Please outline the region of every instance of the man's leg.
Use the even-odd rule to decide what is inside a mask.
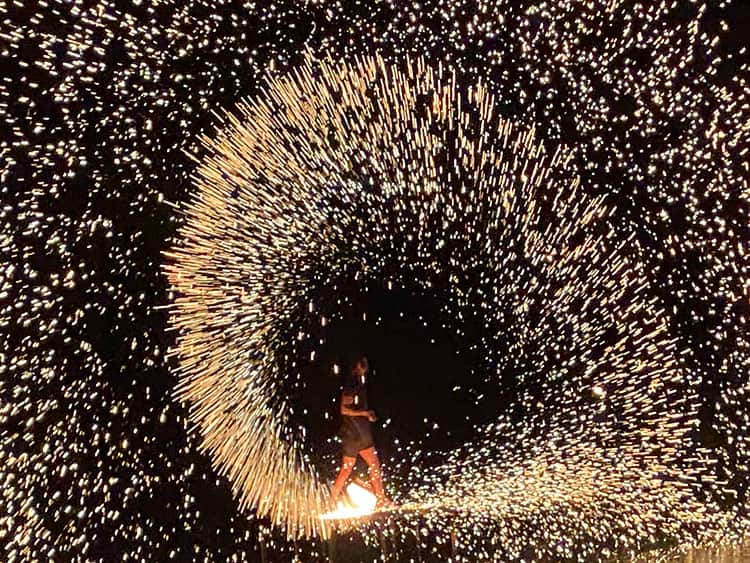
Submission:
[[[368,469],[372,488],[375,493],[379,505],[387,501],[383,489],[381,469],[379,459],[376,451],[374,447],[370,447],[359,452],[368,465]]]
[[[356,461],[356,457],[343,456],[340,471],[332,487],[331,501],[334,506],[336,503],[351,472],[355,465]]]

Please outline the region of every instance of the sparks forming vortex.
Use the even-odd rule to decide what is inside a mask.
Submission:
[[[527,413],[523,425],[511,429],[500,411],[497,424],[477,430],[476,441],[445,455],[445,463],[411,484],[407,499],[438,503],[434,514],[451,509],[463,523],[489,526],[510,551],[518,543],[518,522],[549,518],[569,533],[567,543],[619,534],[623,545],[665,530],[678,534],[687,524],[719,525],[719,519],[694,494],[712,459],[690,442],[697,410],[697,392],[659,306],[649,290],[649,278],[638,257],[640,248],[627,228],[610,220],[611,209],[604,197],[591,195],[576,173],[573,148],[544,146],[532,128],[502,117],[495,96],[485,84],[461,85],[454,70],[418,59],[394,64],[374,55],[349,62],[316,61],[311,56],[293,75],[269,80],[261,95],[226,114],[218,134],[202,139],[207,155],[197,164],[195,196],[180,209],[184,222],[164,268],[176,294],[171,306],[171,324],[178,334],[173,354],[179,361],[178,398],[189,403],[191,419],[218,471],[228,477],[243,508],[251,508],[294,535],[322,534],[317,516],[328,491],[298,445],[284,438],[285,408],[276,390],[287,374],[280,372],[277,355],[288,314],[306,295],[320,263],[337,272],[355,267],[364,280],[380,270],[384,253],[402,268],[399,275],[429,287],[434,275],[455,279],[468,269],[482,269],[478,287],[453,286],[446,297],[454,313],[476,306],[511,339],[503,353],[488,346],[487,356],[498,366],[518,357],[527,357],[518,399]],[[366,235],[352,223],[353,211],[365,207],[373,218]],[[396,246],[389,236],[397,226],[414,230]],[[459,249],[446,260],[441,248]]]

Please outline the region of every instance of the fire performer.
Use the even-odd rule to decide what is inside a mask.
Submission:
[[[369,366],[367,357],[361,355],[355,359],[351,372],[344,376],[340,410],[342,421],[340,432],[342,440],[343,452],[341,468],[332,488],[331,503],[334,507],[357,460],[358,455],[362,457],[368,465],[371,486],[376,496],[375,510],[393,506],[392,501],[386,497],[383,488],[380,462],[374,444],[371,429],[371,423],[377,420],[375,412],[368,407],[366,383]]]

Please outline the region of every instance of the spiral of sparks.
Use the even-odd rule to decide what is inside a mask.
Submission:
[[[447,279],[446,309],[459,320],[478,307],[489,330],[483,353],[498,374],[515,365],[522,420],[512,424],[500,411],[496,423],[480,429],[476,442],[444,455],[446,462],[425,472],[415,466],[401,501],[431,507],[428,517],[438,529],[448,512],[452,529],[492,531],[511,556],[533,541],[515,531],[519,523],[548,521],[568,539],[568,545],[539,541],[536,552],[559,556],[592,539],[616,536],[618,548],[664,531],[677,535],[687,524],[722,525],[722,515],[711,513],[696,495],[714,459],[691,442],[698,409],[697,383],[680,359],[684,352],[670,335],[665,314],[655,302],[635,238],[609,222],[613,210],[602,196],[587,196],[573,165],[573,150],[560,146],[548,152],[530,129],[502,117],[496,97],[481,83],[462,89],[454,70],[430,66],[422,57],[399,65],[374,55],[350,63],[308,60],[290,76],[270,79],[261,97],[242,103],[216,136],[204,138],[207,155],[196,170],[196,195],[182,210],[185,220],[166,270],[177,295],[172,310],[180,368],[179,397],[191,403],[191,416],[219,471],[229,476],[242,503],[290,532],[317,533],[324,490],[301,445],[283,437],[288,407],[275,391],[286,376],[278,363],[285,326],[313,283],[334,286],[342,271],[360,280],[391,278],[396,285],[427,289]],[[459,282],[477,271],[482,273],[473,287]],[[341,311],[318,311],[314,302],[309,311],[333,318]]]
[[[265,549],[315,559],[315,542],[287,542],[288,537],[318,536],[327,476],[298,437],[284,383],[299,376],[303,345],[288,341],[340,316],[346,304],[320,298],[322,290],[384,277],[393,288],[436,295],[446,327],[482,362],[476,373],[504,393],[496,402],[477,394],[477,407],[496,409],[493,423],[476,426],[474,439],[448,451],[433,451],[427,464],[421,443],[405,444],[385,465],[388,486],[405,508],[389,522],[424,551],[452,546],[465,560],[607,559],[611,554],[631,555],[661,538],[690,543],[743,532],[748,528],[750,320],[750,190],[748,183],[750,92],[743,1],[378,1],[364,3],[135,0],[0,2],[0,111],[0,544],[1,560],[257,560]],[[480,333],[464,330],[467,318],[482,320]],[[376,523],[355,522],[360,532],[380,530]]]

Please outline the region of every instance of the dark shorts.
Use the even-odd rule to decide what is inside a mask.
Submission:
[[[354,438],[343,438],[342,447],[344,457],[357,457],[359,452],[374,446],[374,443],[371,436],[369,437],[360,437]]]
[[[360,451],[375,446],[369,424],[358,424],[358,428],[344,427],[341,432],[343,456],[348,457],[356,457]]]

